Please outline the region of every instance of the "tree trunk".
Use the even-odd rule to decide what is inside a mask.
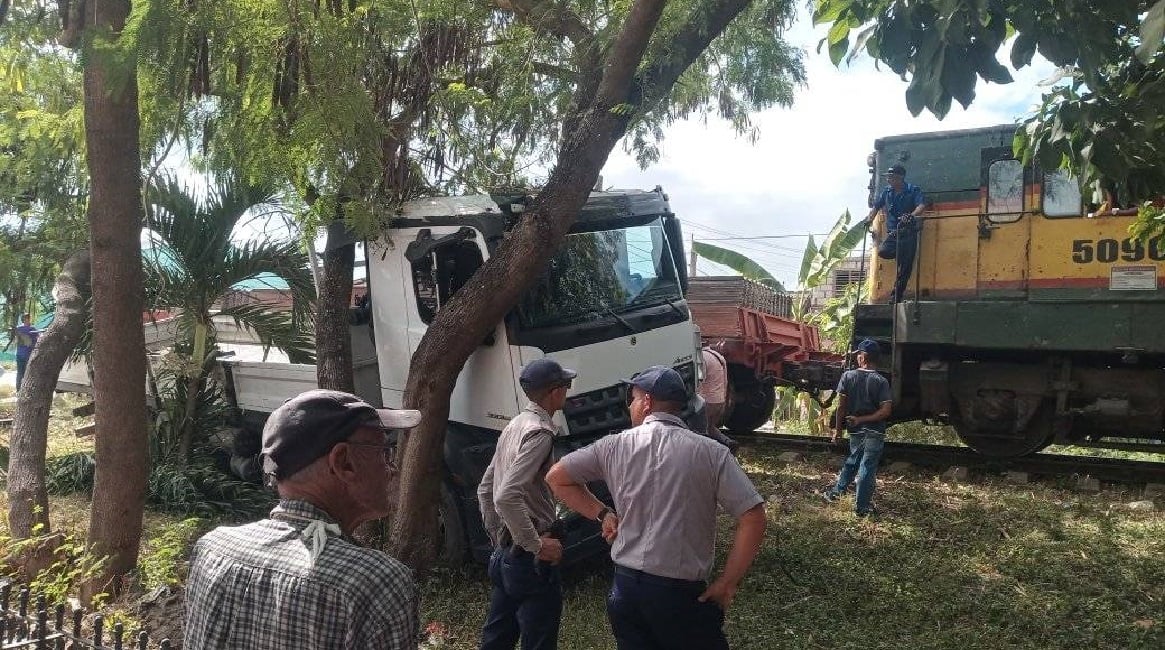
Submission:
[[[354,390],[351,341],[349,329],[349,310],[353,285],[353,273],[355,258],[355,243],[335,245],[329,232],[329,241],[324,253],[323,273],[317,304],[317,313],[315,321],[315,337],[317,353],[317,380],[319,387],[350,392]]]
[[[47,444],[47,430],[52,399],[59,373],[84,333],[90,278],[89,250],[81,250],[71,255],[66,261],[54,287],[55,309],[53,321],[40,337],[32,353],[20,391],[11,436],[8,482],[9,524],[12,536],[16,538],[27,538],[33,535],[34,526],[41,525],[38,534],[47,534],[49,530],[49,515],[45,476],[45,460]]]
[[[119,579],[136,566],[142,531],[142,519],[149,467],[146,401],[146,363],[143,324],[143,280],[140,241],[143,218],[136,62],[128,49],[105,40],[119,37],[131,7],[129,0],[104,0],[87,4],[85,16],[92,41],[86,45],[84,73],[86,141],[92,189],[88,209],[92,251],[94,333],[93,346],[96,465],[88,543],[94,554],[110,557],[101,574],[84,587],[85,600],[102,591],[119,591]]]
[[[187,378],[186,397],[181,426],[181,430],[176,460],[179,467],[188,467],[195,432],[196,416],[196,410],[204,376],[202,368],[207,365],[207,356],[206,351],[209,326],[196,317],[195,325],[193,351],[190,362],[196,361],[200,364],[196,367],[191,363],[187,367],[187,371],[193,373]]]
[[[421,574],[430,566],[438,546],[437,507],[442,476],[444,438],[450,395],[464,363],[490,331],[518,301],[522,293],[538,279],[568,233],[610,153],[624,133],[633,111],[614,110],[630,96],[635,72],[663,8],[664,0],[637,0],[607,58],[593,102],[587,103],[565,140],[549,180],[516,227],[509,233],[496,252],[435,316],[412,358],[404,402],[406,407],[423,411],[423,423],[404,441],[398,508],[392,522],[391,547],[395,556]]]

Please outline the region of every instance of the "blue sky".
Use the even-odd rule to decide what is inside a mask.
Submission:
[[[1016,82],[1006,85],[979,83],[976,98],[968,110],[956,104],[942,122],[925,112],[915,119],[907,110],[903,94],[907,84],[886,68],[877,69],[867,56],[839,69],[815,49],[826,29],[814,29],[803,16],[786,38],[804,49],[808,84],[797,93],[794,107],[767,110],[753,116],[762,134],[756,145],[736,136],[724,123],[691,121],[675,124],[667,130],[659,163],[641,171],[631,156],[616,150],[603,172],[604,187],[649,189],[660,184],[670,196],[672,209],[684,221],[685,235],[737,250],[757,260],[787,286],[794,286],[807,233],[825,233],[845,209],[856,217],[865,216],[868,173],[865,161],[877,138],[890,135],[1011,123],[1024,117],[1039,100],[1042,89],[1038,83],[1051,76],[1055,68],[1045,61],[1012,73]],[[791,235],[787,239],[722,241],[725,237]],[[701,259],[699,273],[718,274],[725,270]],[[1007,45],[999,59],[1007,64]]]

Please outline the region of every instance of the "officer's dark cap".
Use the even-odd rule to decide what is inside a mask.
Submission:
[[[523,389],[527,391],[536,391],[569,384],[577,375],[576,371],[564,368],[557,362],[548,358],[541,358],[528,363],[522,370],[519,381]]]
[[[657,400],[678,403],[685,403],[689,398],[688,390],[681,376],[674,369],[664,366],[652,366],[635,375],[631,379],[623,381],[625,384],[639,388]]]

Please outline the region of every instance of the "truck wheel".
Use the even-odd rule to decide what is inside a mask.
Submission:
[[[733,434],[745,434],[753,432],[771,419],[775,405],[775,391],[773,387],[755,380],[732,386],[733,405],[730,413],[724,422],[724,426]]]
[[[468,551],[465,528],[457,500],[452,491],[446,484],[442,483],[438,515],[441,546],[438,560],[442,565],[454,567],[461,566],[465,562]]]

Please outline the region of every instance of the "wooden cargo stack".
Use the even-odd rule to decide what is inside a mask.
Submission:
[[[758,283],[739,276],[691,277],[687,298],[689,302],[710,306],[742,307],[777,316],[788,318],[792,315],[792,298],[786,294],[780,293]]]
[[[817,328],[792,320],[793,298],[738,276],[691,278],[687,301],[704,343],[719,351],[728,363],[729,385],[729,408],[723,423],[732,433],[743,433],[755,430],[770,419],[775,402],[774,385],[783,379],[783,363],[807,361],[821,349]]]

